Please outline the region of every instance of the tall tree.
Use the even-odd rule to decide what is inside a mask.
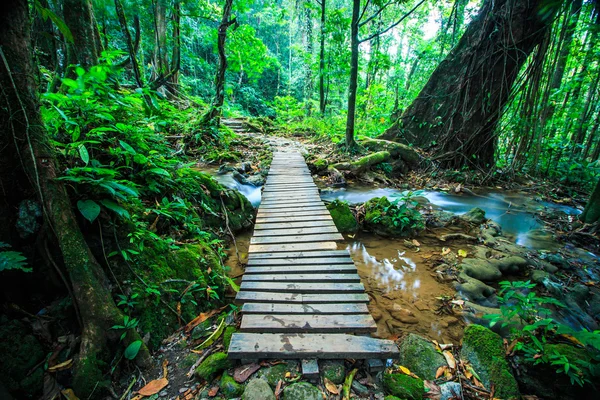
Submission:
[[[478,167],[486,169],[493,167],[496,142],[495,130],[502,112],[510,97],[513,85],[523,65],[535,47],[542,42],[560,4],[555,3],[549,4],[543,0],[485,0],[477,16],[469,25],[459,42],[435,70],[418,96],[399,118],[381,137],[405,142],[425,147],[434,146],[435,158],[445,166],[457,168],[464,166]]]
[[[69,28],[74,40],[69,52],[69,62],[80,65],[84,67],[89,67],[98,63],[98,60],[102,47],[91,1],[89,0],[63,0],[63,13],[65,22]]]
[[[219,64],[215,79],[215,95],[211,107],[204,117],[203,122],[207,124],[217,122],[218,125],[224,102],[225,78],[225,73],[227,69],[227,59],[225,49],[228,28],[237,22],[236,18],[231,18],[233,0],[225,0],[221,22],[218,28],[218,46]]]
[[[110,327],[123,322],[123,315],[114,303],[104,271],[92,254],[79,227],[64,185],[57,178],[57,165],[52,145],[40,117],[34,66],[32,59],[28,0],[6,0],[0,6],[0,128],[0,169],[1,185],[7,198],[2,202],[2,214],[16,215],[16,210],[23,200],[37,201],[41,207],[47,228],[37,240],[45,240],[57,243],[64,267],[67,271],[83,325],[80,350],[75,363],[73,384],[77,394],[83,398],[88,398],[105,376],[100,365],[108,365],[114,353],[107,348],[110,340],[118,341],[118,334]],[[147,348],[142,344],[142,351],[136,360],[141,366],[149,366],[151,360]],[[130,329],[124,342],[129,343],[141,339],[134,329]],[[80,62],[92,62],[89,58],[81,57]]]
[[[385,2],[374,2],[375,9],[370,16],[364,16],[372,3],[368,1],[361,7],[361,0],[353,0],[352,16],[351,23],[351,55],[349,84],[348,95],[348,106],[345,139],[346,148],[353,149],[356,145],[354,138],[355,126],[356,103],[358,82],[359,58],[359,47],[360,43],[369,41],[391,30],[399,24],[416,10],[426,0],[421,0],[407,13],[383,29],[377,31],[363,38],[359,38],[359,32],[361,27],[365,26],[376,19],[387,9],[391,6],[401,3],[403,0],[392,0]]]
[[[321,10],[320,17],[320,38],[319,61],[319,102],[321,116],[325,114],[326,107],[325,88],[325,34],[326,12],[326,0],[317,0],[317,2],[320,6]]]

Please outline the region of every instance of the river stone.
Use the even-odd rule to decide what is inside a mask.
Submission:
[[[242,400],[275,400],[276,398],[273,391],[269,385],[266,381],[262,379],[254,378],[248,382],[242,396]]]
[[[221,378],[220,383],[220,390],[223,395],[228,399],[239,397],[244,391],[244,387],[238,383],[226,372],[224,372]]]
[[[286,387],[283,392],[283,400],[323,400],[323,394],[318,388],[311,384],[306,382],[298,382]]]
[[[321,373],[322,377],[328,379],[335,384],[340,384],[344,382],[346,372],[345,365],[343,361],[335,360],[326,360],[321,363]]]
[[[407,309],[403,308],[397,304],[394,304],[393,307],[388,309],[388,311],[393,318],[403,323],[408,324],[418,324],[419,322],[418,318],[415,317],[413,312]]]
[[[501,279],[502,275],[501,271],[495,266],[491,263],[485,260],[469,258],[463,260],[463,263],[458,267],[462,268],[463,273],[475,279],[486,282],[492,282],[497,281]]]
[[[440,400],[446,400],[459,399],[463,398],[462,393],[462,387],[460,383],[456,382],[446,382],[439,385],[441,395]]]
[[[273,388],[275,388],[280,380],[284,380],[286,373],[290,372],[294,375],[299,374],[299,362],[290,360],[286,362],[278,364],[265,368],[261,369],[258,374],[258,377],[265,379],[269,384]]]
[[[404,366],[413,372],[422,379],[431,380],[435,379],[435,375],[438,368],[439,367],[447,364],[443,355],[436,351],[432,343],[428,340],[418,335],[411,333],[406,336],[399,347],[399,361],[400,365]]]
[[[356,394],[362,398],[363,397],[368,397],[369,395],[369,390],[367,387],[356,380],[353,380],[351,386],[351,387]]]
[[[406,375],[402,373],[396,374],[383,374],[383,385],[385,392],[392,395],[407,400],[421,400],[425,393],[423,380]]]
[[[516,399],[520,398],[520,394],[517,383],[505,358],[505,351],[502,339],[499,335],[480,325],[469,325],[464,332],[462,349],[461,350],[461,359],[466,360],[470,363],[481,379],[482,383],[489,391],[493,383],[496,391],[495,396],[504,399]]]
[[[549,277],[550,274],[548,272],[541,270],[534,270],[533,272],[532,270],[530,277],[531,281],[537,284],[542,284],[545,279]]]
[[[266,183],[266,179],[262,174],[258,173],[253,175],[246,178],[246,182],[256,187],[262,186]]]
[[[478,280],[471,277],[461,272],[458,277],[465,282],[461,283],[455,282],[454,285],[455,289],[469,300],[476,301],[481,301],[486,299],[495,293],[495,289]]]
[[[485,212],[485,211],[480,208],[476,207],[466,213],[460,216],[461,219],[467,222],[474,224],[479,225],[485,222],[486,221]]]
[[[358,231],[359,227],[358,223],[347,202],[336,200],[326,205],[329,211],[334,222],[338,230],[342,233],[354,233]]]

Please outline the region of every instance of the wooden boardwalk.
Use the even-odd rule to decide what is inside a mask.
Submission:
[[[376,339],[364,336],[376,331],[376,325],[366,306],[369,300],[348,250],[337,250],[337,242],[344,241],[320,197],[303,157],[298,153],[276,152],[274,156],[264,190],[249,251],[248,263],[236,301],[243,303],[240,332],[233,335],[229,349],[229,357],[235,359],[288,358],[304,359],[308,358],[337,359],[349,358],[382,359],[395,358],[398,350],[392,341]]]

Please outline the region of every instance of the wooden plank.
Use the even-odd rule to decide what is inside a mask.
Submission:
[[[289,334],[233,333],[228,352],[228,358],[235,359],[247,358],[264,359],[302,359],[315,357],[321,359],[397,359],[399,355],[398,347],[392,340],[384,340],[363,336],[358,336],[343,334]]]
[[[290,262],[300,262],[300,260],[310,258],[315,259],[324,258],[328,258],[326,262],[330,262],[330,258],[343,258],[350,259],[350,253],[346,250],[324,250],[326,251],[302,252],[298,252],[292,251],[287,253],[271,254],[255,254],[249,255],[249,260],[262,259],[299,259],[297,260],[283,260]]]
[[[286,236],[307,235],[313,234],[326,233],[338,233],[337,227],[333,224],[325,226],[318,227],[296,228],[285,229],[281,229],[255,230],[252,237]]]
[[[296,315],[298,314],[287,315],[249,314],[242,317],[240,331],[246,332],[265,333],[296,333],[300,332],[307,333],[370,333],[376,331],[377,327],[374,320],[369,314],[347,315],[340,314],[328,315]]]
[[[294,199],[272,200],[266,201],[261,201],[260,209],[293,208],[310,207],[319,206],[325,206],[321,199],[314,198],[316,199],[308,198],[310,199],[302,198],[292,198]]]
[[[304,243],[326,241],[345,241],[344,237],[338,233],[317,233],[315,234],[306,234],[294,236],[276,236],[256,237],[256,236],[251,239],[251,244],[273,244],[296,243]]]
[[[330,242],[309,243],[291,244],[282,244],[276,245],[264,244],[266,245],[258,244],[250,244],[249,249],[249,253],[272,253],[300,251],[309,251],[326,250],[330,249],[332,250],[337,248],[337,243],[332,241]]]
[[[287,213],[310,212],[314,212],[316,213],[324,211],[329,212],[325,206],[321,203],[315,203],[312,205],[308,205],[296,207],[290,206],[284,207],[274,208],[267,206],[260,206],[258,214],[260,215],[261,213],[265,214],[284,213],[289,214]]]
[[[319,283],[275,282],[249,282],[242,282],[240,288],[245,291],[266,292],[308,293],[316,293],[320,294],[327,293],[363,293],[365,289],[362,283]]]
[[[287,216],[275,216],[257,217],[256,222],[257,224],[268,223],[297,222],[302,221],[319,221],[328,220],[332,221],[330,214],[317,215]]]
[[[330,294],[326,293],[316,294],[288,293],[263,292],[245,291],[239,291],[236,297],[236,301],[245,302],[278,303],[303,303],[308,304],[323,303],[369,303],[369,296],[365,293],[338,293]]]
[[[317,193],[318,195],[318,188],[313,184],[307,184],[302,186],[290,185],[271,185],[265,186],[263,192],[277,194],[284,194],[287,192],[298,192],[314,194]]]
[[[265,223],[255,224],[254,232],[265,230],[277,230],[305,228],[332,227],[331,226],[335,227],[334,221],[330,220],[326,220],[324,221],[303,221],[295,222],[273,223]]]
[[[299,183],[309,183],[314,184],[314,180],[309,176],[305,176],[291,175],[289,176],[271,176],[267,177],[266,183],[276,183],[284,185],[293,185]]]
[[[307,265],[273,266],[249,266],[245,268],[245,274],[244,276],[256,274],[291,274],[289,275],[297,274],[310,273],[314,274],[321,273],[327,274],[328,273],[353,273],[357,272],[356,266],[353,264],[325,264],[321,265]]]
[[[325,215],[329,216],[330,214],[328,210],[323,206],[323,209],[319,210],[294,211],[274,211],[266,210],[268,211],[263,211],[259,209],[259,211],[257,215],[257,219],[264,217],[276,217],[287,216],[291,217],[304,216],[318,216]]]
[[[321,304],[285,304],[249,303],[245,303],[242,308],[242,312],[245,314],[346,314],[350,315],[355,314],[368,314],[369,312],[365,303],[343,303]]]
[[[343,274],[327,273],[305,274],[271,274],[261,273],[259,274],[248,274],[243,276],[242,282],[301,282],[299,283],[308,282],[312,282],[316,283],[320,282],[351,283],[356,283],[360,282],[360,278],[358,274]]]

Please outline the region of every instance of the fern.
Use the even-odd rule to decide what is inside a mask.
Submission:
[[[9,270],[20,270],[24,272],[32,272],[32,268],[27,268],[26,259],[21,252],[5,250],[0,250],[0,271]],[[7,249],[12,247],[6,243],[0,242],[0,249]]]

